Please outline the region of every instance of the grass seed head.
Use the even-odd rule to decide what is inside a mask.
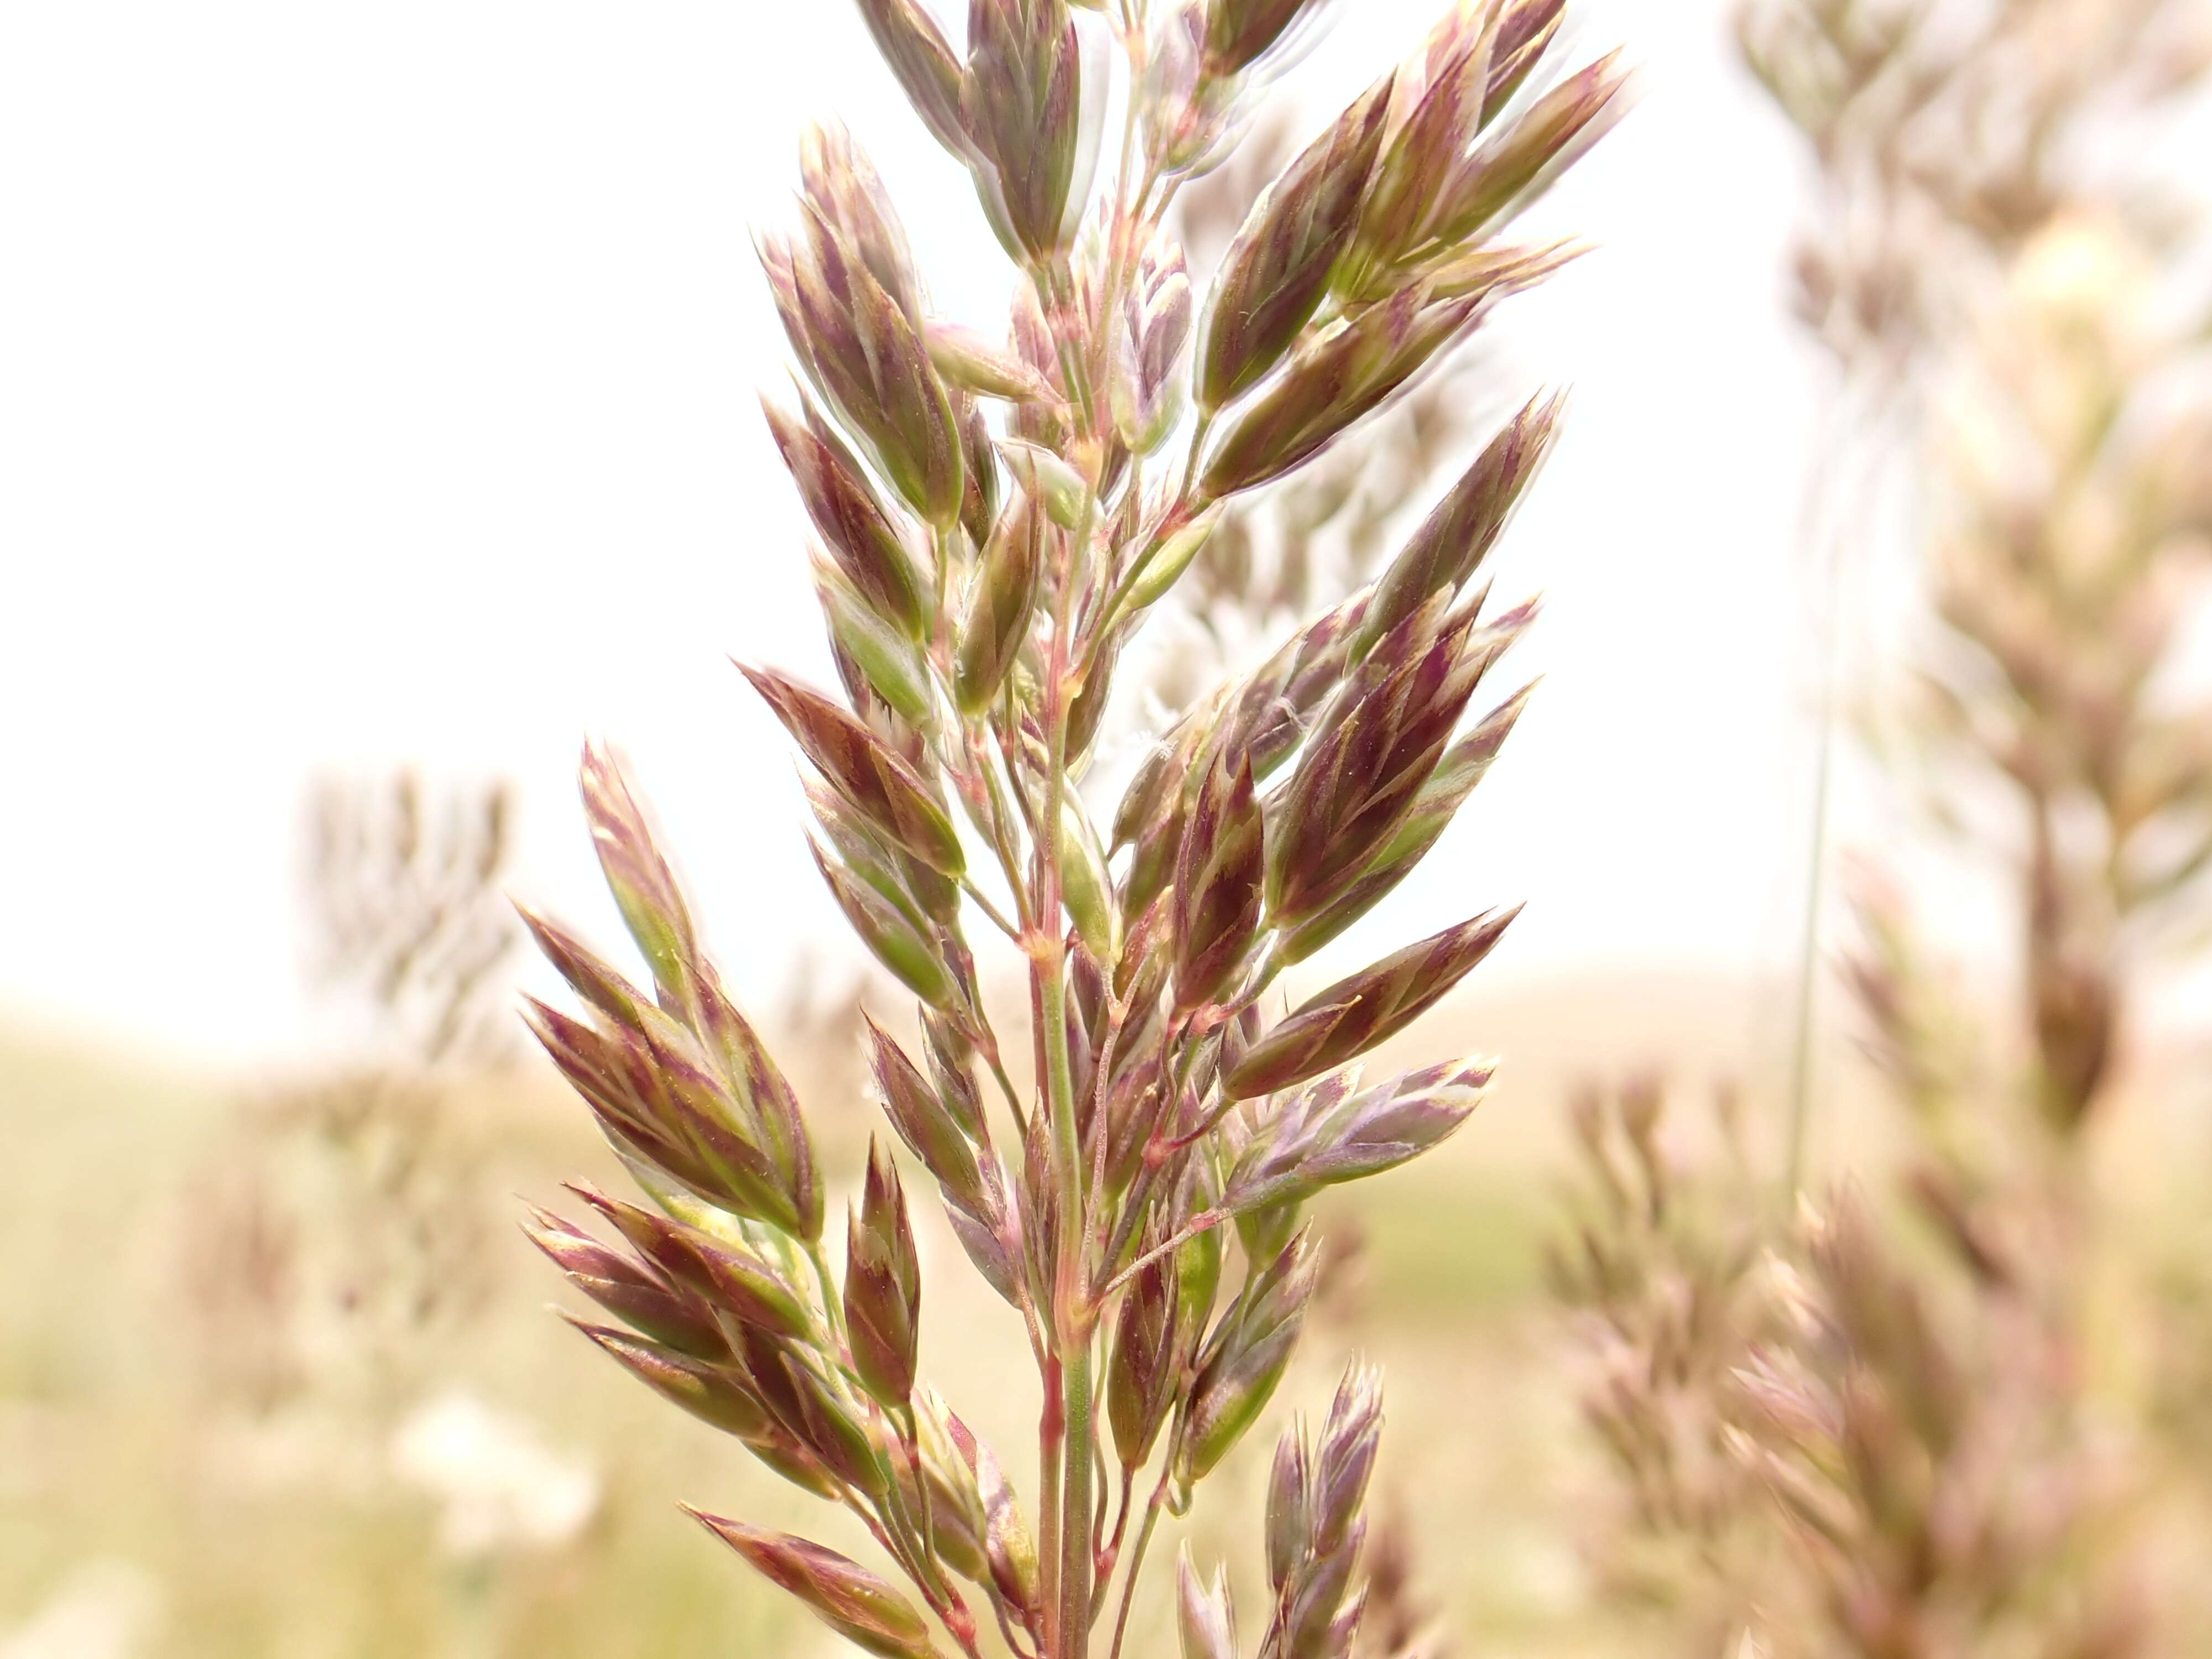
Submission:
[[[1390,564],[1172,722],[1102,835],[1082,783],[1112,752],[1114,683],[1139,629],[1251,550],[1250,502],[1400,399],[1506,295],[1557,267],[1561,250],[1493,246],[1491,235],[1597,131],[1618,88],[1608,65],[1519,105],[1557,29],[1553,0],[1462,6],[1413,63],[1385,73],[1270,185],[1242,191],[1238,233],[1202,300],[1168,219],[1178,191],[1233,149],[1267,82],[1328,9],[1304,0],[1198,0],[1114,19],[1089,0],[971,0],[960,52],[922,0],[860,0],[863,21],[927,128],[965,166],[1018,278],[1003,334],[940,318],[882,179],[842,127],[805,136],[796,222],[757,247],[802,385],[766,418],[819,542],[813,573],[843,700],[767,667],[744,670],[805,757],[814,860],[855,935],[919,1003],[919,1052],[867,1024],[868,1066],[891,1126],[934,1182],[963,1253],[1030,1334],[1044,1399],[1039,1524],[1032,1529],[997,1458],[916,1377],[921,1279],[907,1194],[885,1144],[872,1143],[836,1283],[806,1117],[720,977],[635,793],[604,750],[586,756],[586,811],[618,908],[651,971],[649,994],[545,919],[525,921],[591,1017],[533,1007],[530,1021],[658,1208],[580,1194],[638,1252],[634,1259],[545,1214],[532,1234],[579,1289],[638,1333],[589,1328],[627,1366],[799,1485],[854,1507],[921,1600],[802,1540],[709,1519],[739,1553],[864,1649],[920,1659],[938,1626],[974,1659],[978,1626],[951,1577],[976,1585],[1017,1650],[1062,1659],[1091,1654],[1113,1572],[1133,1587],[1159,1505],[1182,1508],[1263,1413],[1291,1359],[1319,1273],[1305,1206],[1323,1188],[1395,1167],[1452,1133],[1480,1097],[1486,1066],[1430,1066],[1360,1092],[1352,1064],[1434,1003],[1492,946],[1510,916],[1491,913],[1355,971],[1279,1021],[1263,1003],[1279,975],[1364,914],[1433,848],[1512,728],[1525,692],[1461,732],[1480,681],[1529,620],[1527,607],[1485,623],[1472,583],[1551,441],[1557,403],[1531,404],[1494,441]],[[1340,1659],[1361,1618],[1359,1512],[1380,1414],[1364,1373],[1346,1382],[1320,1442],[1284,1453],[1267,1535],[1277,1589],[1264,1659]],[[1029,981],[1027,1043],[1001,1039],[968,928],[981,919],[1005,935]],[[1231,1659],[1228,1598],[1183,1574],[1187,1659]],[[1115,40],[1127,51],[1127,138],[1105,192],[1093,189]],[[1124,1522],[1150,1462],[1161,1494],[1127,1552],[1102,1480],[1120,1468]],[[1299,483],[1341,507],[1358,471],[1331,465]],[[1434,398],[1406,416],[1412,444],[1443,442]]]

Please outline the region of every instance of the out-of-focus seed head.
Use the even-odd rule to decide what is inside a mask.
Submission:
[[[855,1371],[869,1392],[887,1407],[904,1407],[912,1392],[916,1362],[921,1291],[919,1267],[902,1188],[889,1154],[872,1138],[862,1202],[850,1219],[844,1310]]]
[[[1273,1092],[1343,1065],[1402,1029],[1437,1001],[1493,947],[1519,910],[1486,913],[1398,951],[1316,994],[1250,1048],[1222,1079],[1229,1097],[1240,1099]]]
[[[869,1571],[832,1550],[793,1535],[771,1532],[694,1510],[687,1510],[775,1584],[793,1595],[838,1634],[880,1659],[936,1659],[927,1622],[902,1593]]]
[[[1197,396],[1203,410],[1217,410],[1256,384],[1290,349],[1326,295],[1338,261],[1350,244],[1382,139],[1391,85],[1387,77],[1356,100],[1256,202],[1227,252],[1208,306],[1197,356]]]

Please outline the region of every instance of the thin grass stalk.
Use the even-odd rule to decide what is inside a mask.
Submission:
[[[1800,532],[1801,543],[1816,549],[1814,782],[1808,822],[1806,862],[1794,975],[1782,1189],[1786,1214],[1806,1188],[1805,1173],[1820,1086],[1819,990],[1829,967],[1823,953],[1832,889],[1834,778],[1844,713],[1842,640],[1849,556],[1867,551],[1873,495],[1885,476],[1880,409],[1887,400],[1881,388],[1854,381],[1848,376],[1829,400]],[[1861,399],[1871,406],[1868,412],[1853,409]]]

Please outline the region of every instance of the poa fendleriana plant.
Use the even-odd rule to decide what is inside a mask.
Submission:
[[[547,1214],[535,1233],[577,1285],[631,1328],[586,1327],[607,1352],[797,1484],[860,1516],[907,1588],[815,1542],[702,1516],[745,1559],[858,1645],[886,1656],[978,1650],[994,1626],[1016,1653],[1070,1659],[1117,1633],[1162,1509],[1179,1509],[1255,1422],[1285,1369],[1316,1278],[1304,1206],[1321,1188],[1402,1164],[1460,1126],[1490,1073],[1467,1060],[1361,1086],[1357,1060],[1429,1007],[1494,946],[1510,915],[1491,911],[1392,953],[1272,1018],[1264,995],[1405,878],[1479,780],[1522,704],[1516,693],[1459,734],[1482,683],[1532,617],[1528,606],[1486,617],[1475,574],[1550,442],[1557,404],[1532,404],[1488,446],[1376,581],[1294,634],[1268,661],[1194,705],[1101,819],[1081,793],[1120,653],[1234,504],[1300,471],[1437,364],[1553,255],[1503,240],[1514,213],[1595,138],[1621,102],[1614,63],[1553,73],[1561,0],[1465,3],[1335,118],[1254,205],[1202,304],[1163,224],[1182,185],[1228,154],[1279,60],[1323,9],[1304,0],[1069,6],[1066,0],[972,0],[962,52],[919,0],[861,0],[863,17],[926,128],[968,171],[1018,281],[1003,339],[935,317],[895,212],[865,155],[834,127],[806,136],[797,226],[760,244],[801,385],[769,421],[820,538],[815,578],[843,685],[841,699],[769,666],[744,672],[808,760],[817,865],[856,933],[917,1000],[918,1043],[870,1030],[875,1083],[900,1142],[936,1187],[967,1255],[1026,1328],[1042,1389],[1035,1509],[1019,1504],[1001,1459],[915,1376],[921,1285],[900,1163],[877,1145],[836,1271],[805,1115],[717,975],[632,786],[605,752],[587,752],[583,792],[602,866],[652,979],[638,988],[549,920],[531,926],[588,1014],[536,1008],[533,1024],[645,1190],[646,1206],[579,1189],[634,1255]],[[1286,1438],[1269,1488],[1262,1656],[1307,1659],[1346,1653],[1359,1619],[1360,1506],[1381,1419],[1376,1378],[1354,1370],[1317,1437]],[[1018,1089],[981,991],[972,927],[1003,935],[1025,966],[1035,1091]],[[1182,1629],[1190,1659],[1227,1659],[1236,1648],[1226,1590],[1185,1567]],[[1103,132],[1116,72],[1127,93],[1119,134]]]

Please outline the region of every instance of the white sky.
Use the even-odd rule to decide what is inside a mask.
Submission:
[[[782,371],[746,228],[783,218],[802,120],[842,114],[890,175],[945,311],[988,324],[1006,295],[964,183],[907,113],[848,5],[824,0],[591,4],[564,1],[73,0],[0,11],[0,703],[9,757],[0,848],[0,1018],[151,1037],[216,1057],[269,1054],[297,1026],[295,843],[301,787],[315,770],[414,762],[455,773],[504,770],[524,791],[523,889],[610,933],[570,782],[580,737],[605,733],[632,754],[738,986],[770,994],[800,940],[829,947],[837,924],[804,856],[786,745],[726,660],[731,653],[820,670],[794,506],[759,424],[754,392]],[[1749,966],[1790,948],[1805,814],[1793,520],[1815,383],[1783,314],[1782,251],[1796,209],[1795,151],[1731,63],[1717,3],[1589,4],[1588,49],[1624,39],[1647,69],[1642,106],[1540,210],[1543,226],[1589,235],[1602,251],[1504,314],[1499,401],[1557,381],[1576,387],[1570,434],[1498,565],[1501,596],[1542,587],[1549,608],[1523,664],[1549,678],[1498,770],[1438,857],[1343,948],[1401,939],[1499,901],[1532,901],[1491,973],[1659,960]],[[1413,42],[1439,0],[1362,0],[1295,79],[1316,118]]]

